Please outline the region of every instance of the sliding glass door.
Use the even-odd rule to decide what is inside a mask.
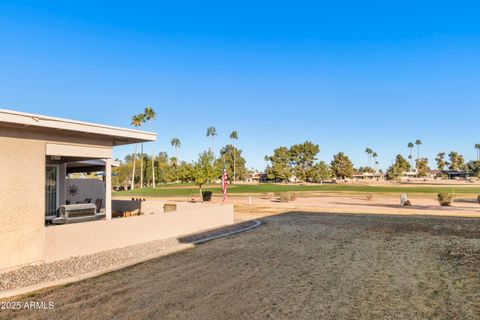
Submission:
[[[46,207],[45,216],[55,216],[56,214],[58,202],[58,166],[46,166],[46,182],[45,201]]]

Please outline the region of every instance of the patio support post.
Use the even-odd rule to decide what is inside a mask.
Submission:
[[[112,218],[112,183],[111,179],[112,175],[111,168],[111,158],[110,160],[109,158],[105,160],[105,208],[106,220],[111,220]]]

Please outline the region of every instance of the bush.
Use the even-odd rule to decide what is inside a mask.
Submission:
[[[443,193],[439,193],[437,196],[439,202],[441,206],[451,206],[452,203],[454,198],[454,195],[450,193],[445,193],[445,192]]]
[[[286,202],[295,201],[297,198],[297,193],[291,192],[284,192],[279,194],[279,198],[281,202]]]
[[[374,196],[373,193],[367,193],[366,198],[368,201],[372,200]]]

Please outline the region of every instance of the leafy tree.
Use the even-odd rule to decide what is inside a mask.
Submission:
[[[386,178],[389,180],[396,181],[400,181],[401,178],[404,172],[401,168],[395,165],[393,165],[387,170],[386,174]]]
[[[395,163],[388,169],[386,175],[387,175],[387,179],[396,181],[400,179],[404,172],[408,172],[411,168],[409,162],[400,154],[396,156],[396,158]]]
[[[427,172],[431,169],[428,166],[428,159],[426,158],[416,159],[416,167],[418,174],[420,177],[424,177],[427,176]]]
[[[232,139],[234,151],[236,148],[236,142],[238,139],[238,135],[237,131],[232,131],[232,132],[230,135],[230,139]],[[233,181],[235,184],[236,180],[236,152],[234,152],[233,155]]]
[[[194,173],[193,175],[194,169],[194,168],[193,164],[183,161],[179,164],[177,172],[177,179],[182,182],[184,183],[193,181]]]
[[[286,147],[280,147],[274,150],[274,154],[268,158],[271,164],[271,167],[267,173],[268,179],[278,181],[287,181],[292,175],[292,170],[290,164],[291,155],[290,154],[290,150]]]
[[[320,150],[319,146],[309,141],[305,141],[304,143],[300,144],[296,144],[292,146],[289,151],[290,157],[290,162],[293,167],[293,170],[297,178],[301,181],[308,181],[312,179],[310,175],[311,170],[316,160],[316,156]]]
[[[220,166],[223,166],[222,160],[224,161],[226,166],[228,179],[230,183],[232,182],[234,177],[233,173],[236,172],[238,180],[239,179],[244,181],[247,170],[246,167],[246,160],[241,156],[242,150],[236,148],[232,145],[229,144],[222,148],[220,152],[222,158],[217,160],[220,161]]]
[[[193,181],[199,186],[200,194],[202,194],[202,186],[207,183],[214,181],[221,173],[219,167],[215,165],[215,157],[212,151],[205,151],[199,155],[199,159],[193,166],[193,172],[192,170],[193,177]]]
[[[331,169],[335,177],[342,179],[351,178],[353,178],[354,170],[353,165],[350,159],[343,152],[339,152],[341,153],[336,154],[333,159],[331,163]]]
[[[438,153],[436,158],[435,158],[437,165],[437,169],[440,170],[444,170],[447,164],[445,160],[445,155],[447,155],[443,152],[439,152],[441,153]]]
[[[449,169],[457,171],[462,169],[465,161],[464,162],[464,157],[457,152],[453,151],[451,151],[448,156],[449,156]]]
[[[322,183],[326,180],[331,179],[333,175],[332,170],[331,170],[329,165],[323,161],[319,161],[321,162],[315,164],[311,169],[311,171],[309,174],[311,178],[312,182],[321,183]]]
[[[475,160],[477,161],[471,161],[466,164],[466,169],[469,171],[474,173],[475,177],[479,178],[480,176],[480,160]]]

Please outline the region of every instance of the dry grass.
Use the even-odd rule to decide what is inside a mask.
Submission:
[[[56,302],[56,310],[43,312],[24,311],[16,313],[0,312],[0,319],[41,319],[48,315],[56,319],[103,319],[107,318],[130,319],[400,319],[480,319],[480,277],[478,271],[480,260],[480,220],[473,219],[379,215],[350,215],[292,212],[263,218],[265,225],[250,232],[209,242],[190,251],[155,260],[98,278],[43,293],[29,299]],[[263,215],[271,214],[266,206]]]

